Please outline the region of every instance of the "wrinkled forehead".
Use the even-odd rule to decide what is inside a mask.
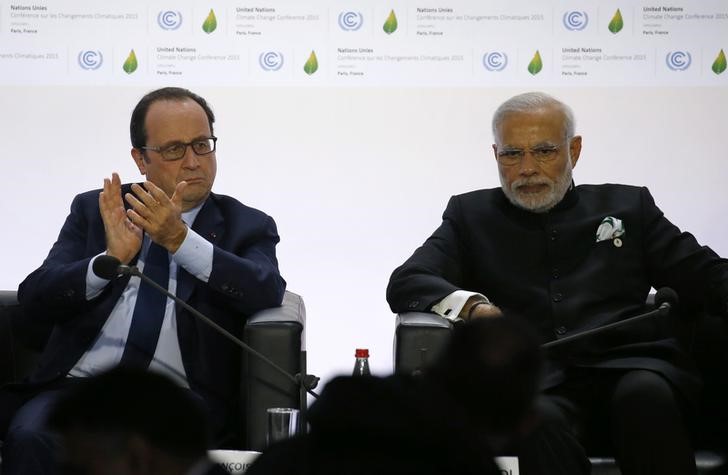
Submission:
[[[191,99],[181,100],[162,100],[154,102],[149,108],[145,118],[145,125],[148,142],[158,144],[166,143],[170,141],[180,141],[184,142],[211,135],[208,118],[201,106]]]
[[[562,142],[566,135],[565,115],[560,109],[553,107],[543,107],[527,111],[514,111],[506,113],[496,129],[495,141],[497,145],[524,146],[533,146],[543,144],[556,144]]]

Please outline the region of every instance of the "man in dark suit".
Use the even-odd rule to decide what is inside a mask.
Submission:
[[[79,378],[94,375],[119,364],[164,372],[202,398],[208,409],[217,444],[223,443],[235,422],[239,376],[238,348],[137,278],[105,279],[94,274],[94,262],[104,254],[117,258],[123,264],[136,264],[149,276],[232,333],[240,336],[246,316],[260,309],[280,305],[286,285],[279,272],[274,248],[279,240],[274,219],[227,196],[211,193],[216,173],[216,138],[213,134],[214,115],[204,99],[185,89],[165,88],[148,93],[137,105],[131,116],[132,157],[147,182],[123,186],[117,173],[105,180],[103,189],[77,195],[71,206],[71,212],[46,260],[19,287],[18,298],[33,318],[46,318],[54,326],[41,360],[29,383],[9,393],[10,403],[2,403],[0,434],[6,429],[9,417],[14,417],[4,438],[3,473],[31,472],[25,456],[36,459],[50,439],[42,427],[49,408],[59,392]]]
[[[580,157],[582,138],[574,133],[574,117],[568,106],[543,93],[530,93],[513,97],[500,106],[493,117],[494,153],[501,181],[500,189],[481,190],[452,197],[445,211],[441,227],[392,275],[386,294],[393,312],[431,311],[454,320],[498,316],[502,309],[523,315],[540,334],[542,342],[557,340],[579,332],[622,320],[642,311],[650,287],[670,286],[676,290],[686,308],[700,308],[725,315],[728,311],[728,262],[666,220],[646,188],[617,185],[573,185],[572,170]],[[663,323],[653,320],[566,345],[549,352],[540,401],[542,424],[520,448],[521,473],[589,473],[589,463],[578,437],[584,424],[605,413],[610,427],[602,426],[601,432],[611,434],[622,473],[694,474],[695,463],[683,420],[685,407],[693,400],[700,385],[689,360],[674,339],[664,333]]]

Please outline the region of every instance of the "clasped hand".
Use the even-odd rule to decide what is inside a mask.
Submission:
[[[171,198],[159,187],[148,181],[142,185],[132,184],[132,193],[127,193],[124,198],[131,208],[126,211],[121,194],[121,182],[117,173],[113,173],[111,179],[104,179],[103,191],[99,194],[99,204],[106,235],[107,247],[107,254],[116,257],[124,264],[128,264],[140,250],[144,231],[148,234],[152,241],[164,247],[171,253],[176,252],[186,236],[187,229],[181,218],[181,210],[182,194],[187,183],[183,181],[178,184]]]

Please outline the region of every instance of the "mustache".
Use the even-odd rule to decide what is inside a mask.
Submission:
[[[544,185],[553,186],[555,182],[545,177],[530,177],[528,178],[523,178],[515,180],[511,184],[511,189],[516,190],[521,187],[525,186],[540,185]]]

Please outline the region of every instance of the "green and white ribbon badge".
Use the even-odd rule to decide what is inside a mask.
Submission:
[[[625,229],[622,220],[611,216],[608,216],[603,219],[596,232],[596,243],[608,240],[613,240],[616,247],[621,247],[622,242],[620,238],[625,235]]]

